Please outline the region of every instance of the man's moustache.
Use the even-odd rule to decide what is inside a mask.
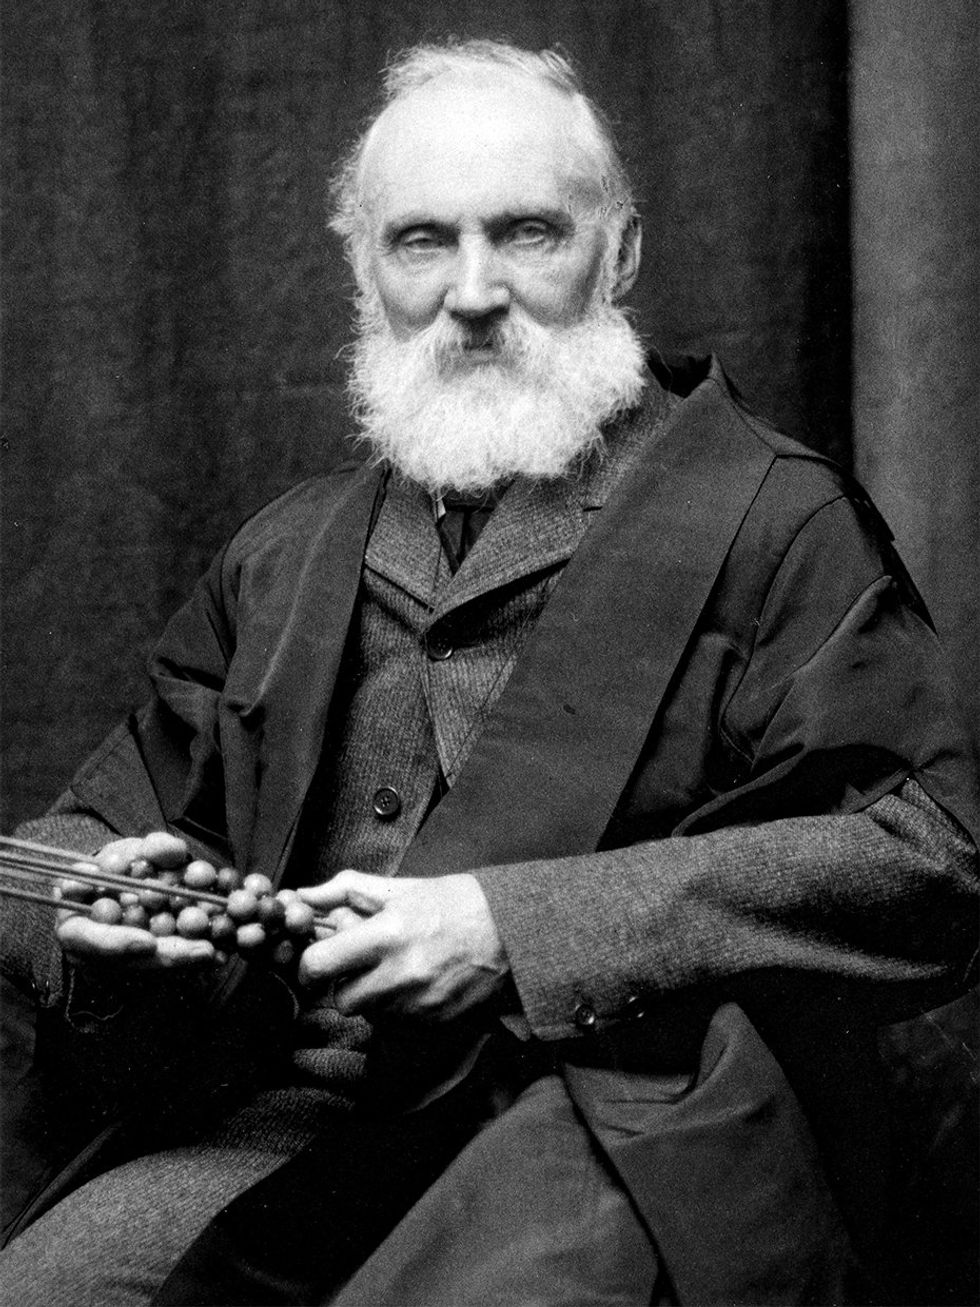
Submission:
[[[471,365],[474,354],[479,353],[490,366],[509,368],[517,367],[527,355],[529,343],[524,332],[512,323],[470,329],[463,327],[454,329],[451,334],[443,329],[434,351],[434,357],[437,364],[450,369]]]

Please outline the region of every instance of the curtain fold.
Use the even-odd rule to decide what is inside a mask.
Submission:
[[[851,0],[851,146],[854,333],[853,410],[855,468],[895,532],[899,549],[925,596],[950,652],[970,718],[980,732],[980,329],[980,9],[974,0],[946,0],[940,5],[925,5],[913,0]]]

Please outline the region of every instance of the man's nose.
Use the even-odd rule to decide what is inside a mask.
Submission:
[[[510,305],[510,292],[497,256],[490,243],[482,239],[464,240],[460,243],[453,275],[444,300],[446,310],[455,316],[468,318],[481,317],[505,311]]]

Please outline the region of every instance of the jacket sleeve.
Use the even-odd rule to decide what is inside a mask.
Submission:
[[[650,1013],[661,999],[697,992],[731,991],[738,978],[804,973],[862,987],[882,1020],[896,1019],[913,1009],[937,1005],[959,991],[972,975],[976,884],[976,853],[970,837],[913,782],[857,813],[796,818],[658,841],[578,857],[477,871],[507,951],[524,1013],[539,1038],[562,1039],[582,1034],[575,1011],[586,1002],[601,1023],[626,1019],[640,1004]]]
[[[599,1028],[627,1019],[628,1013],[734,997],[747,985],[829,984],[855,994],[870,1014],[885,1021],[947,1000],[972,977],[976,945],[975,776],[971,747],[956,724],[936,640],[897,562],[870,540],[846,500],[814,513],[791,542],[754,618],[743,659],[727,656],[729,672],[686,702],[681,686],[675,699],[687,720],[715,699],[702,733],[715,739],[714,777],[665,838],[629,838],[629,829],[643,830],[644,804],[657,802],[663,782],[656,746],[634,775],[615,847],[588,854],[476,869],[506,948],[524,1013],[537,1035],[554,1040],[582,1033],[576,1010],[593,1012]]]
[[[32,993],[45,1007],[60,1002],[67,978],[61,952],[54,935],[51,909],[11,898],[6,901],[0,919],[0,970],[6,978],[22,989]],[[85,854],[92,854],[118,834],[112,828],[79,805],[70,791],[60,797],[46,815],[18,826],[16,834],[20,838]],[[38,882],[33,888],[46,893],[50,888],[47,882]]]

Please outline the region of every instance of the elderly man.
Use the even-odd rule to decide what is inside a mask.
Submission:
[[[154,699],[80,770],[68,794],[28,833],[94,855],[104,870],[180,867],[194,856],[268,874],[330,919],[301,957],[296,993],[263,964],[217,958],[213,945],[63,913],[48,968],[28,917],[10,952],[46,994],[37,1046],[50,1075],[70,1076],[103,1107],[87,1144],[20,1218],[2,1270],[10,1302],[56,1304],[337,1302],[341,1304],[839,1302],[871,1292],[860,1268],[875,1203],[863,1092],[873,1090],[873,1025],[954,994],[970,974],[977,791],[927,618],[872,506],[842,473],[739,407],[719,367],[650,365],[619,302],[637,276],[641,230],[608,128],[561,57],[477,42],[412,50],[388,71],[386,103],[340,172],[334,226],[344,237],[360,291],[350,393],[371,459],[300,485],[243,526],[166,632],[152,662]]]

